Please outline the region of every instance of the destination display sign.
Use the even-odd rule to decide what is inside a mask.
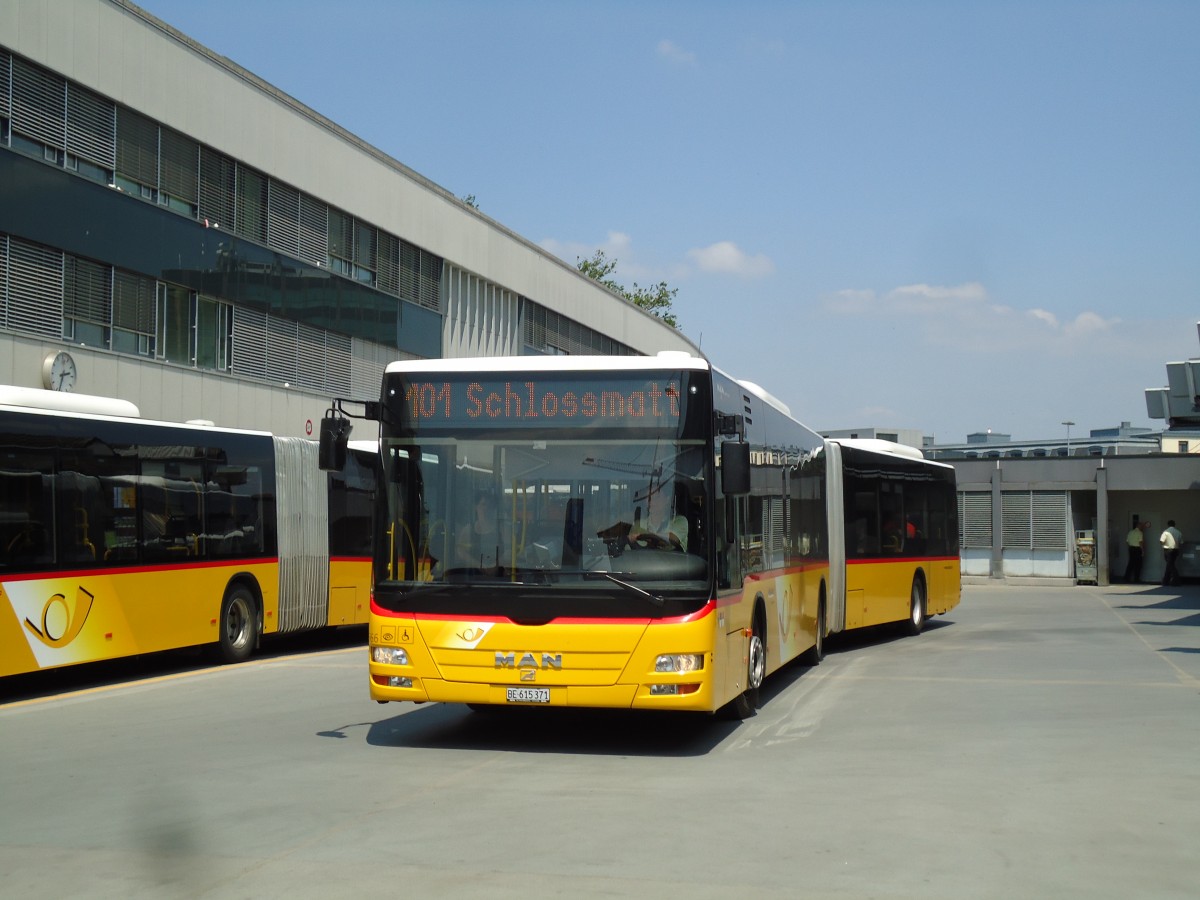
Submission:
[[[603,427],[677,430],[687,405],[681,397],[687,374],[674,372],[636,373],[617,372],[601,373],[588,372],[573,376],[538,373],[505,373],[503,380],[492,373],[485,377],[469,374],[446,376],[439,373],[428,378],[407,375],[396,384],[391,403],[404,429],[484,428],[556,428]]]

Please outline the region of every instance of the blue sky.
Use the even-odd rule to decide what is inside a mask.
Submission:
[[[768,388],[813,428],[909,427],[951,443],[988,428],[1024,440],[1085,433],[1125,421],[1149,426],[1142,389],[1166,385],[1165,362],[1200,356],[1200,3],[1164,0],[1041,2],[659,2],[315,0],[140,0],[146,10],[275,85],[460,197],[474,194],[482,212],[572,262],[603,248],[625,285],[669,282],[682,329],[719,367]]]

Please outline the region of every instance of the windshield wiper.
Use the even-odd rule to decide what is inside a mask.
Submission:
[[[643,597],[656,606],[661,607],[665,606],[665,599],[660,595],[649,592],[635,585],[617,578],[607,571],[592,571],[584,573],[585,577],[589,576],[600,577],[604,578],[614,583],[629,592],[639,595]]]

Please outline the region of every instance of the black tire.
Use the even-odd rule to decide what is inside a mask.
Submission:
[[[238,663],[248,660],[258,646],[260,620],[256,601],[250,590],[244,586],[236,585],[228,589],[222,601],[220,615],[219,649],[222,658],[229,663]]]
[[[766,646],[760,619],[756,613],[747,655],[747,673],[745,690],[730,702],[725,709],[728,719],[743,720],[755,716],[759,701],[759,690],[765,677],[766,659]]]
[[[919,577],[915,577],[913,583],[910,594],[910,613],[904,627],[907,634],[911,636],[919,635],[923,630],[927,616],[927,605],[924,581]]]
[[[825,602],[823,597],[819,602],[815,631],[815,644],[801,655],[801,663],[806,666],[816,666],[825,658],[824,641],[826,633],[826,625]]]

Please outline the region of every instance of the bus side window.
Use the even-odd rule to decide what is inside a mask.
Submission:
[[[130,455],[119,452],[123,449],[97,444],[88,450],[63,455],[56,480],[59,493],[58,562],[108,566],[131,560],[134,555],[130,540],[135,522],[130,504],[134,464]]]
[[[11,451],[0,449],[0,566],[9,568],[44,565],[53,562],[53,544],[49,527],[53,521],[53,461],[50,456],[26,451]]]
[[[203,520],[203,472],[199,462],[143,461],[141,481],[142,488],[143,549],[147,559],[170,561],[203,554],[205,548],[204,533],[201,524]]]

